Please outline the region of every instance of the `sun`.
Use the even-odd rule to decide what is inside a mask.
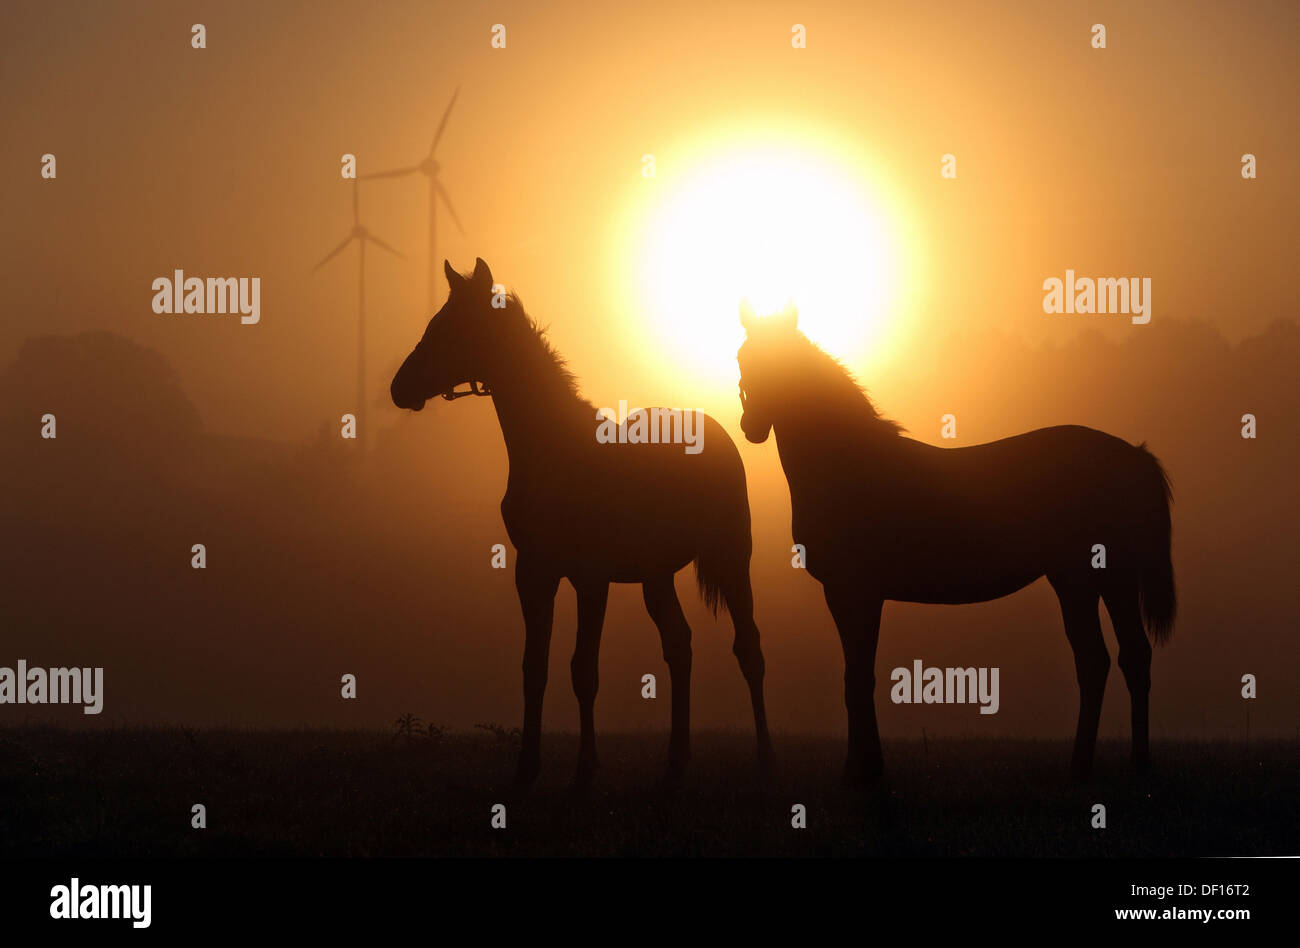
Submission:
[[[690,162],[681,174],[663,174],[649,185],[654,191],[639,207],[635,259],[638,296],[660,344],[658,356],[679,360],[717,382],[734,382],[736,352],[744,337],[737,314],[741,298],[748,298],[760,315],[778,311],[789,300],[798,308],[800,329],[834,355],[853,362],[865,356],[882,341],[898,298],[899,249],[889,208],[868,194],[869,173],[823,147],[801,147],[761,141],[734,141]]]

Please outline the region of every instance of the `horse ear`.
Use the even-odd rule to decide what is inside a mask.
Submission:
[[[788,300],[780,313],[780,320],[783,327],[789,330],[793,330],[797,328],[797,309],[792,300]]]
[[[448,260],[444,260],[444,270],[448,281],[449,287],[453,289],[465,282],[464,278],[454,269]]]
[[[476,285],[485,286],[490,288],[493,284],[493,280],[492,275],[488,266],[482,258],[476,258],[476,265],[472,276],[472,280]]]
[[[740,305],[740,321],[747,334],[753,330],[756,320],[756,315],[752,306],[748,298],[742,298]]]

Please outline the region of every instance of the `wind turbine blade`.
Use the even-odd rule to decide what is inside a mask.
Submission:
[[[313,272],[320,269],[323,265],[343,251],[348,245],[352,239],[351,235],[348,237],[326,256],[313,268]]]
[[[434,185],[439,195],[445,204],[457,228],[463,237],[466,234],[452,205],[448,194],[440,182],[435,180]]]
[[[387,243],[371,234],[367,234],[367,239],[376,244],[380,247],[400,258],[403,258],[403,254],[398,251]]]
[[[435,133],[429,152],[428,158],[432,158],[445,128],[450,114],[459,94],[460,88],[461,87],[457,86],[446,110]]]
[[[420,170],[418,166],[412,166],[383,172],[367,174],[359,176],[359,179],[372,179],[396,177],[413,173]]]

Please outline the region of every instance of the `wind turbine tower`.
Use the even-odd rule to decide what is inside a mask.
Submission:
[[[361,176],[362,179],[372,179],[402,177],[417,173],[425,175],[428,180],[428,209],[429,219],[427,299],[429,316],[434,312],[434,302],[442,294],[437,279],[442,271],[437,259],[437,215],[439,199],[443,203],[458,231],[464,236],[463,229],[446,190],[439,179],[440,165],[435,158],[436,150],[460,91],[457,87],[435,131],[428,154],[419,164]]]
[[[365,278],[365,259],[366,243],[372,243],[400,258],[402,254],[385,242],[372,234],[359,221],[359,182],[353,181],[353,212],[354,224],[348,236],[313,268],[314,273],[344,250],[355,240],[358,246],[358,312],[357,335],[357,397],[354,411],[357,418],[358,432],[363,445],[368,432],[363,426],[363,413],[366,409],[365,395],[366,389]]]

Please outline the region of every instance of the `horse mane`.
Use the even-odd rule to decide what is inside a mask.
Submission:
[[[881,415],[872,402],[866,390],[857,380],[851,371],[838,359],[826,352],[800,331],[796,337],[804,350],[803,355],[810,368],[809,378],[817,380],[812,390],[833,407],[839,405],[845,414],[857,413],[870,427],[883,434],[898,435],[905,430],[900,424]]]
[[[581,401],[586,401],[581,394],[577,377],[569,367],[567,361],[546,335],[547,328],[539,324],[525,309],[518,295],[512,291],[506,294],[505,316],[515,319],[522,329],[526,345],[533,344],[538,358],[548,368],[564,390]]]

